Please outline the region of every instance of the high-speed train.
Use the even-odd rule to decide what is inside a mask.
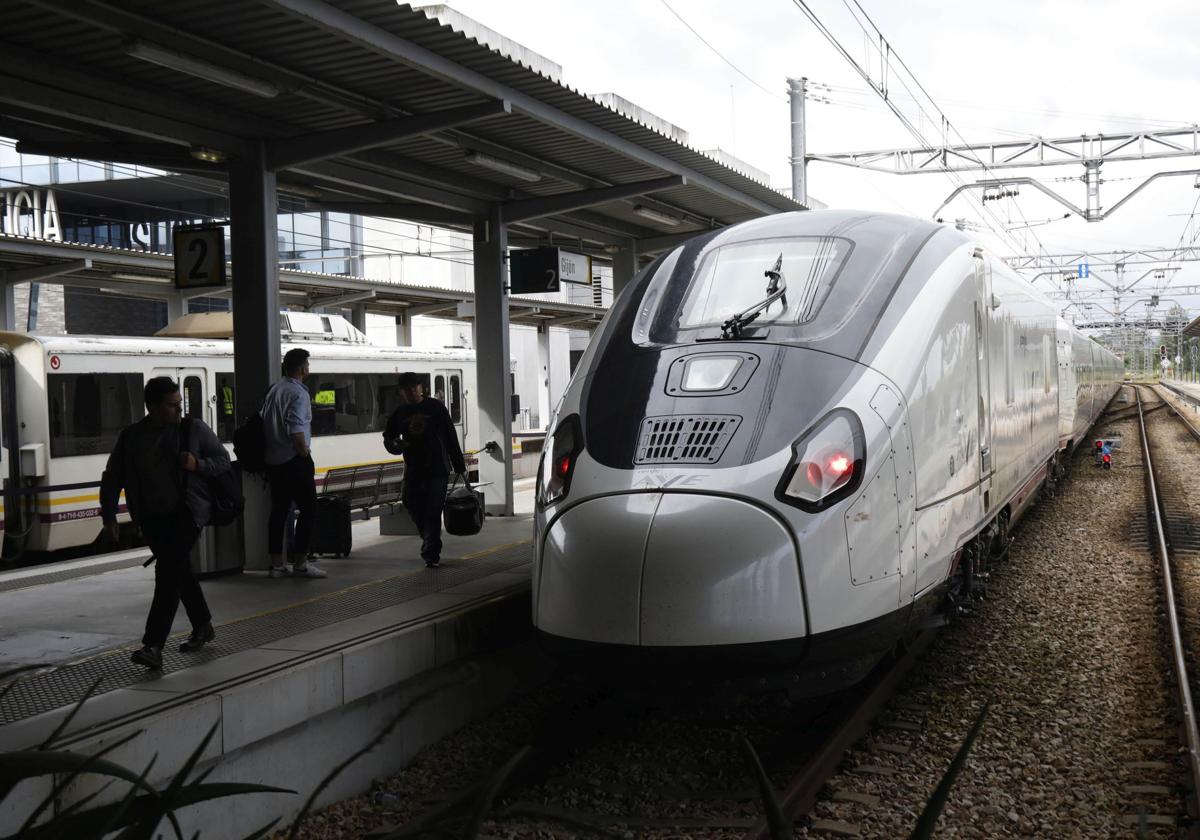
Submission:
[[[1004,552],[1008,531],[1070,448],[1078,443],[1120,385],[1122,361],[1059,319],[1054,304],[961,232],[922,220],[866,212],[814,211],[767,217],[694,238],[649,264],[620,295],[585,353],[550,426],[539,476],[532,611],[539,634],[553,648],[654,664],[680,662],[752,667],[781,666],[818,692],[855,682],[948,597],[964,604],[979,592],[988,557]]]
[[[120,428],[144,416],[143,389],[146,379],[164,374],[180,382],[185,415],[206,421],[231,448],[236,402],[232,340],[187,336],[140,338],[84,336],[46,336],[0,332],[0,410],[4,445],[0,447],[0,473],[6,480],[0,531],[8,556],[22,552],[54,552],[88,546],[101,532],[98,481]],[[319,480],[329,469],[385,463],[384,484],[402,480],[402,463],[382,448],[382,431],[391,412],[399,405],[398,373],[411,370],[425,377],[427,393],[445,402],[465,452],[479,449],[479,432],[472,418],[476,368],[474,351],[373,346],[339,316],[281,312],[283,352],[298,346],[310,351],[312,373],[307,381],[313,396],[313,453]]]

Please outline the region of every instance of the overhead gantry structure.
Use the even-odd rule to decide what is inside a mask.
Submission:
[[[822,161],[857,168],[902,175],[948,172],[985,171],[1077,164],[1085,168],[1080,180],[1086,185],[1086,203],[1080,207],[1043,183],[1031,177],[992,178],[958,186],[932,215],[936,216],[953,199],[967,190],[982,190],[986,201],[990,191],[998,197],[1003,194],[1004,188],[1025,185],[1038,190],[1071,212],[1090,222],[1100,221],[1110,216],[1151,183],[1161,178],[1200,175],[1197,169],[1176,170],[1151,174],[1107,209],[1100,204],[1101,166],[1107,162],[1164,159],[1200,155],[1200,125],[1175,129],[1051,138],[1036,137],[1005,141],[840,153],[806,154],[806,161]]]
[[[0,6],[0,135],[18,139],[20,152],[143,165],[228,178],[232,250],[235,362],[240,415],[251,413],[279,369],[280,280],[275,236],[277,193],[282,187],[308,197],[311,205],[459,228],[472,233],[480,438],[497,444],[480,464],[491,511],[510,514],[512,473],[506,250],[510,246],[552,242],[613,259],[616,293],[636,274],[640,259],[705,230],[803,206],[750,177],[437,21],[392,0],[214,0],[201,5],[122,2],[14,0]]]

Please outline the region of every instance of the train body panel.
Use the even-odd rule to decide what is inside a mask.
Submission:
[[[538,479],[533,620],[548,642],[657,656],[677,649],[715,658],[780,653],[827,673],[859,674],[963,574],[959,561],[978,557],[977,544],[1003,537],[1007,523],[1030,503],[1059,451],[1064,405],[1074,405],[1070,425],[1090,424],[1116,387],[1116,358],[1073,333],[1063,337],[1052,303],[961,233],[925,222],[878,214],[823,211],[769,217],[698,237],[658,259],[626,288],[594,337],[553,419]],[[1072,348],[1066,373],[1058,367],[1067,338]]]
[[[22,461],[37,467],[22,474],[24,489],[65,488],[39,492],[24,504],[22,549],[33,551],[54,551],[91,544],[101,531],[97,488],[71,486],[98,482],[119,429],[143,416],[142,389],[147,378],[163,374],[180,381],[186,415],[204,420],[231,449],[235,402],[232,341],[218,339],[118,338],[0,333],[0,342],[13,350]],[[470,351],[375,347],[367,345],[284,342],[284,351],[298,345],[312,353],[314,401],[313,455],[319,475],[336,467],[396,461],[382,447],[382,428],[399,399],[392,381],[401,370],[429,374],[432,394],[440,389],[449,406],[465,450],[478,449],[477,433],[467,414],[475,391],[475,356]]]

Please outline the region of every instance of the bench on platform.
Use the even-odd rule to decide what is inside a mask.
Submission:
[[[388,462],[331,469],[327,471],[318,487],[318,495],[342,497],[348,501],[353,520],[367,520],[377,513],[390,514],[400,502],[405,469],[403,462],[398,460]]]

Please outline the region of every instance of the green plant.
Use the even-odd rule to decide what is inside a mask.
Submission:
[[[991,704],[990,699],[983,706],[974,724],[925,807],[916,824],[909,840],[928,840],[933,837],[937,821],[944,807],[956,779],[972,747],[982,728]]]
[[[224,797],[258,793],[296,793],[290,790],[255,784],[205,782],[211,770],[189,778],[215,733],[215,723],[165,788],[159,791],[147,781],[154,759],[139,774],[103,757],[142,734],[136,731],[91,755],[50,748],[99,686],[94,683],[50,735],[35,749],[0,753],[0,804],[24,781],[47,776],[56,778],[50,791],[29,814],[16,834],[0,840],[80,840],[103,838],[118,831],[117,840],[151,840],[164,818],[168,820],[178,840],[184,840],[175,812],[189,806]],[[65,789],[83,775],[108,776],[108,781],[99,789],[38,823]],[[115,782],[126,782],[130,787],[118,801],[86,808]],[[45,666],[29,666],[0,673],[0,681],[15,679],[20,673]],[[274,826],[275,821],[247,836],[246,840],[259,840]],[[0,700],[14,684],[10,681],[0,688]]]

